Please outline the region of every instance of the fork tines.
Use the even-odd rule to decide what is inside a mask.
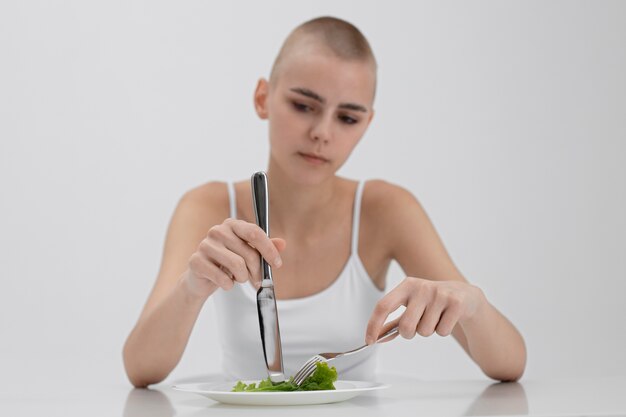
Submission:
[[[319,355],[315,355],[308,360],[300,369],[296,374],[293,379],[293,383],[298,386],[307,378],[315,372],[317,362],[322,362],[326,360],[325,358]]]

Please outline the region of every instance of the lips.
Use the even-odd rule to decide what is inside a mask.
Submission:
[[[313,153],[298,152],[298,154],[308,161],[311,162],[320,164],[322,163],[329,162],[329,160],[320,155],[312,154]]]

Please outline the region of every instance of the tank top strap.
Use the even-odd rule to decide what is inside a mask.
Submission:
[[[357,186],[354,202],[353,209],[352,239],[351,242],[351,254],[358,254],[359,229],[360,221],[361,204],[362,196],[363,189],[365,181],[360,181]]]
[[[229,198],[230,209],[230,213],[229,217],[233,219],[237,219],[236,202],[236,195],[233,182],[229,181],[227,183]]]

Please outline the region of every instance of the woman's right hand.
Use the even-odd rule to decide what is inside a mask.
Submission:
[[[255,224],[240,220],[228,218],[221,224],[211,227],[206,236],[200,243],[197,249],[189,259],[188,268],[183,277],[192,293],[202,297],[207,297],[219,287],[225,290],[229,290],[233,287],[235,282],[244,283],[250,280],[257,289],[262,279],[260,255],[273,267],[278,268],[283,264],[279,252],[284,250],[286,246],[286,241],[279,238],[269,238],[261,228]]]

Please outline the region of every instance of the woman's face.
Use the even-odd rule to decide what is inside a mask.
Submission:
[[[365,132],[373,116],[373,102],[375,86],[375,72],[372,65],[366,62],[341,59],[327,52],[309,51],[293,54],[283,59],[271,86],[264,80],[260,80],[255,96],[255,103],[259,117],[269,120],[270,154],[270,170],[279,170],[298,183],[316,184],[333,175],[344,163]]]

